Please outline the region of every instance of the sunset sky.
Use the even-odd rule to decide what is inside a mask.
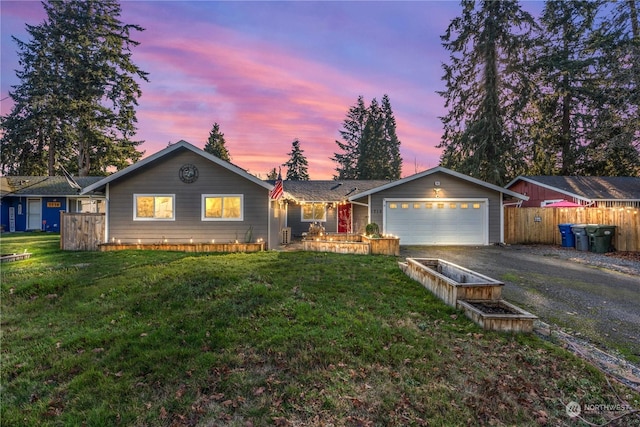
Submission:
[[[122,1],[122,23],[141,25],[146,30],[132,35],[141,44],[133,50],[133,62],[150,74],[148,82],[141,82],[142,93],[137,110],[138,138],[145,141],[141,148],[148,155],[182,139],[203,148],[214,122],[219,123],[234,164],[264,178],[267,172],[287,161],[292,141],[297,138],[308,160],[310,179],[332,179],[336,165],[330,158],[337,149],[336,140],[349,107],[362,95],[367,103],[388,93],[396,119],[403,160],[403,177],[438,165],[440,150],[436,148],[442,132],[439,116],[445,115],[444,100],[435,92],[444,89],[441,64],[447,61],[448,54],[441,45],[440,37],[450,22],[460,11],[459,3],[451,1],[375,2],[306,2]],[[14,71],[19,67],[12,35],[24,41],[29,40],[24,24],[39,25],[46,16],[39,1],[2,1],[0,5],[1,25],[1,115],[11,111],[11,99],[6,99],[11,86],[19,83]],[[543,8],[540,2],[523,2],[524,7],[532,12]]]

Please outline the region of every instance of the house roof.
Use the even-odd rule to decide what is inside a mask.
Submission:
[[[640,177],[604,177],[582,176],[519,176],[507,185],[508,188],[520,180],[535,184],[545,188],[551,189],[575,198],[587,201],[602,200],[640,201]]]
[[[349,197],[349,200],[352,201],[399,185],[437,173],[443,173],[495,191],[523,200],[528,200],[528,196],[523,195],[499,186],[494,185],[478,179],[440,166],[418,173],[396,181],[388,182],[387,184],[370,189],[366,191],[360,192]]]
[[[107,184],[128,174],[159,159],[176,151],[186,149],[243,177],[269,190],[274,186],[250,174],[245,170],[231,163],[221,159],[183,140],[169,146],[162,150],[139,161],[113,174],[108,176],[88,187],[83,189],[82,194],[102,190]]]
[[[386,180],[325,180],[303,181],[294,181],[284,180],[283,185],[285,197],[299,202],[303,201],[308,202],[337,202],[346,201],[350,195],[369,190],[376,187],[390,183]]]
[[[65,176],[5,176],[0,178],[0,197],[15,196],[30,196],[34,197],[51,196],[77,196],[79,191],[71,187]],[[103,179],[105,177],[88,176],[83,177],[74,177],[73,179],[83,188],[87,187]]]

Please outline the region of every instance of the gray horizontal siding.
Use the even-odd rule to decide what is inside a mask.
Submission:
[[[252,236],[254,241],[259,238],[268,241],[269,203],[268,190],[253,182],[188,150],[184,149],[132,172],[109,184],[109,227],[108,238],[134,243],[139,239],[144,243],[155,243],[167,238],[171,242],[188,242],[191,238],[195,242],[209,242],[213,239],[220,243],[237,240],[244,242],[247,231],[252,227],[253,231]],[[244,221],[201,221],[202,194],[244,194]],[[175,194],[175,221],[133,221],[134,194]],[[194,183],[188,184],[181,181],[178,174],[180,167],[186,163],[195,164],[199,171],[199,178]]]
[[[473,183],[442,173],[438,172],[376,193],[371,195],[371,208],[372,222],[377,223],[382,229],[383,221],[383,199],[388,198],[435,198],[434,188],[436,181],[440,181],[439,198],[488,198],[489,243],[498,243],[501,239],[501,193]]]

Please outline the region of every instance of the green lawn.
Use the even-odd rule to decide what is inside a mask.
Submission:
[[[290,252],[267,252],[251,254],[198,254],[140,251],[106,252],[61,252],[57,235],[39,233],[2,235],[2,253],[32,251],[31,259],[1,265],[2,331],[1,354],[1,425],[173,426],[202,425],[350,425],[554,425],[575,423],[566,413],[566,403],[640,407],[640,396],[614,383],[610,385],[601,374],[567,352],[532,336],[518,336],[482,331],[459,312],[448,307],[402,273],[393,257]],[[596,410],[581,414],[590,422],[603,423],[624,413]],[[631,414],[616,422],[620,425],[640,425],[640,419]]]

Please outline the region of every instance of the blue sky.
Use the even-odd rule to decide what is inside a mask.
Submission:
[[[123,1],[121,21],[140,25],[147,30],[132,35],[141,44],[133,50],[133,61],[149,74],[150,81],[141,83],[143,94],[139,101],[137,138],[145,141],[141,148],[151,154],[182,138],[202,148],[215,121],[219,123],[234,163],[263,178],[269,170],[287,161],[292,141],[297,137],[308,160],[311,179],[331,179],[336,165],[329,159],[337,149],[335,142],[348,109],[361,94],[367,103],[388,93],[396,118],[403,159],[403,177],[438,165],[440,152],[437,148],[442,132],[439,116],[445,114],[443,99],[435,93],[443,88],[441,63],[447,61],[447,53],[441,45],[440,37],[450,22],[460,11],[459,2],[448,1],[376,2],[359,1],[304,2]],[[5,116],[11,110],[11,100],[6,98],[11,85],[19,83],[15,75],[18,66],[15,43],[11,39],[12,35],[24,41],[28,40],[25,24],[38,25],[45,16],[40,2],[1,0],[0,5],[1,23],[1,113]],[[542,8],[541,2],[523,2],[526,10],[535,11]]]

